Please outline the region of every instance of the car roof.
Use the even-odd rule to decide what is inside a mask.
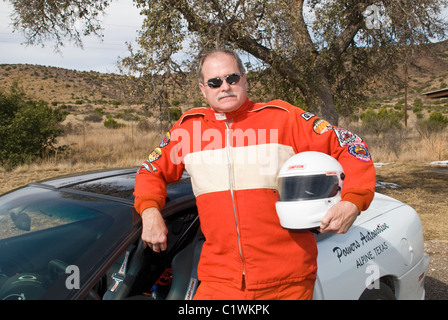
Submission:
[[[57,189],[64,188],[68,188],[90,182],[117,177],[117,178],[129,175],[135,175],[137,169],[131,168],[126,168],[122,169],[113,169],[93,171],[85,173],[81,173],[75,174],[65,175],[41,181],[37,183],[52,187]]]
[[[135,178],[137,172],[137,168],[125,168],[121,169],[111,169],[91,172],[80,174],[68,175],[54,178],[35,183],[28,184],[34,187],[40,187],[50,189],[57,189],[62,191],[94,194],[101,197],[112,199],[122,202],[133,203],[134,199],[133,190],[134,192]],[[175,183],[172,183],[167,186],[167,202],[175,200],[192,195],[192,192],[189,175],[184,174],[181,180]]]

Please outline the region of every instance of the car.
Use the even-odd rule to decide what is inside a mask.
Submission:
[[[168,186],[167,202],[162,212],[168,228],[168,247],[165,252],[157,253],[145,249],[140,238],[142,227],[141,217],[135,212],[133,193],[136,168],[128,168],[63,177],[28,185],[0,196],[0,300],[128,300],[188,300],[192,298],[199,282],[196,271],[204,237],[201,232],[196,205],[189,177],[185,174],[181,180]],[[377,192],[370,208],[361,214],[346,234],[321,234],[315,231],[318,248],[318,273],[313,298],[317,300],[333,299],[425,299],[424,283],[429,261],[428,255],[424,252],[422,228],[417,212],[407,205]]]

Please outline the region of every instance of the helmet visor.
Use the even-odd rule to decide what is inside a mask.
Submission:
[[[319,174],[319,175],[300,176],[280,177],[279,180],[279,192],[281,201],[288,201],[311,200],[330,198],[336,196],[340,189],[338,179],[336,175]]]

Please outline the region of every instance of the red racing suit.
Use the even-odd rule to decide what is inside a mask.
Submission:
[[[283,163],[294,154],[305,151],[318,151],[326,153],[337,159],[343,167],[346,177],[343,184],[342,199],[351,201],[362,211],[367,209],[374,195],[375,179],[374,167],[366,144],[361,138],[347,130],[334,126],[312,114],[282,101],[277,100],[266,103],[255,103],[248,100],[237,111],[230,113],[215,113],[211,108],[196,108],[184,113],[137,172],[135,191],[135,207],[138,213],[149,207],[163,208],[166,195],[166,184],[180,179],[185,169],[190,175],[198,209],[202,232],[206,238],[198,267],[199,281],[227,282],[237,287],[245,286],[249,289],[266,288],[289,282],[296,282],[315,277],[317,270],[317,247],[314,235],[309,231],[292,231],[281,228],[274,204],[279,200],[277,189],[277,174]]]

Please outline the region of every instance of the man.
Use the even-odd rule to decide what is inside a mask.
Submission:
[[[317,248],[314,235],[308,231],[295,232],[281,228],[275,209],[275,203],[278,199],[276,177],[281,165],[294,154],[310,150],[324,152],[339,160],[346,174],[341,201],[330,209],[321,222],[320,232],[346,233],[360,212],[367,209],[373,197],[375,181],[374,169],[366,144],[356,135],[346,130],[332,126],[327,122],[310,113],[279,100],[263,103],[254,103],[248,99],[246,76],[241,60],[234,52],[223,49],[217,49],[203,55],[199,61],[199,86],[210,107],[193,109],[184,113],[153,154],[141,167],[136,178],[135,197],[135,209],[142,215],[143,223],[142,240],[156,252],[167,250],[167,229],[160,212],[164,204],[166,193],[166,184],[180,179],[184,170],[190,174],[205,240],[198,268],[200,284],[194,299],[311,299],[317,270]]]

